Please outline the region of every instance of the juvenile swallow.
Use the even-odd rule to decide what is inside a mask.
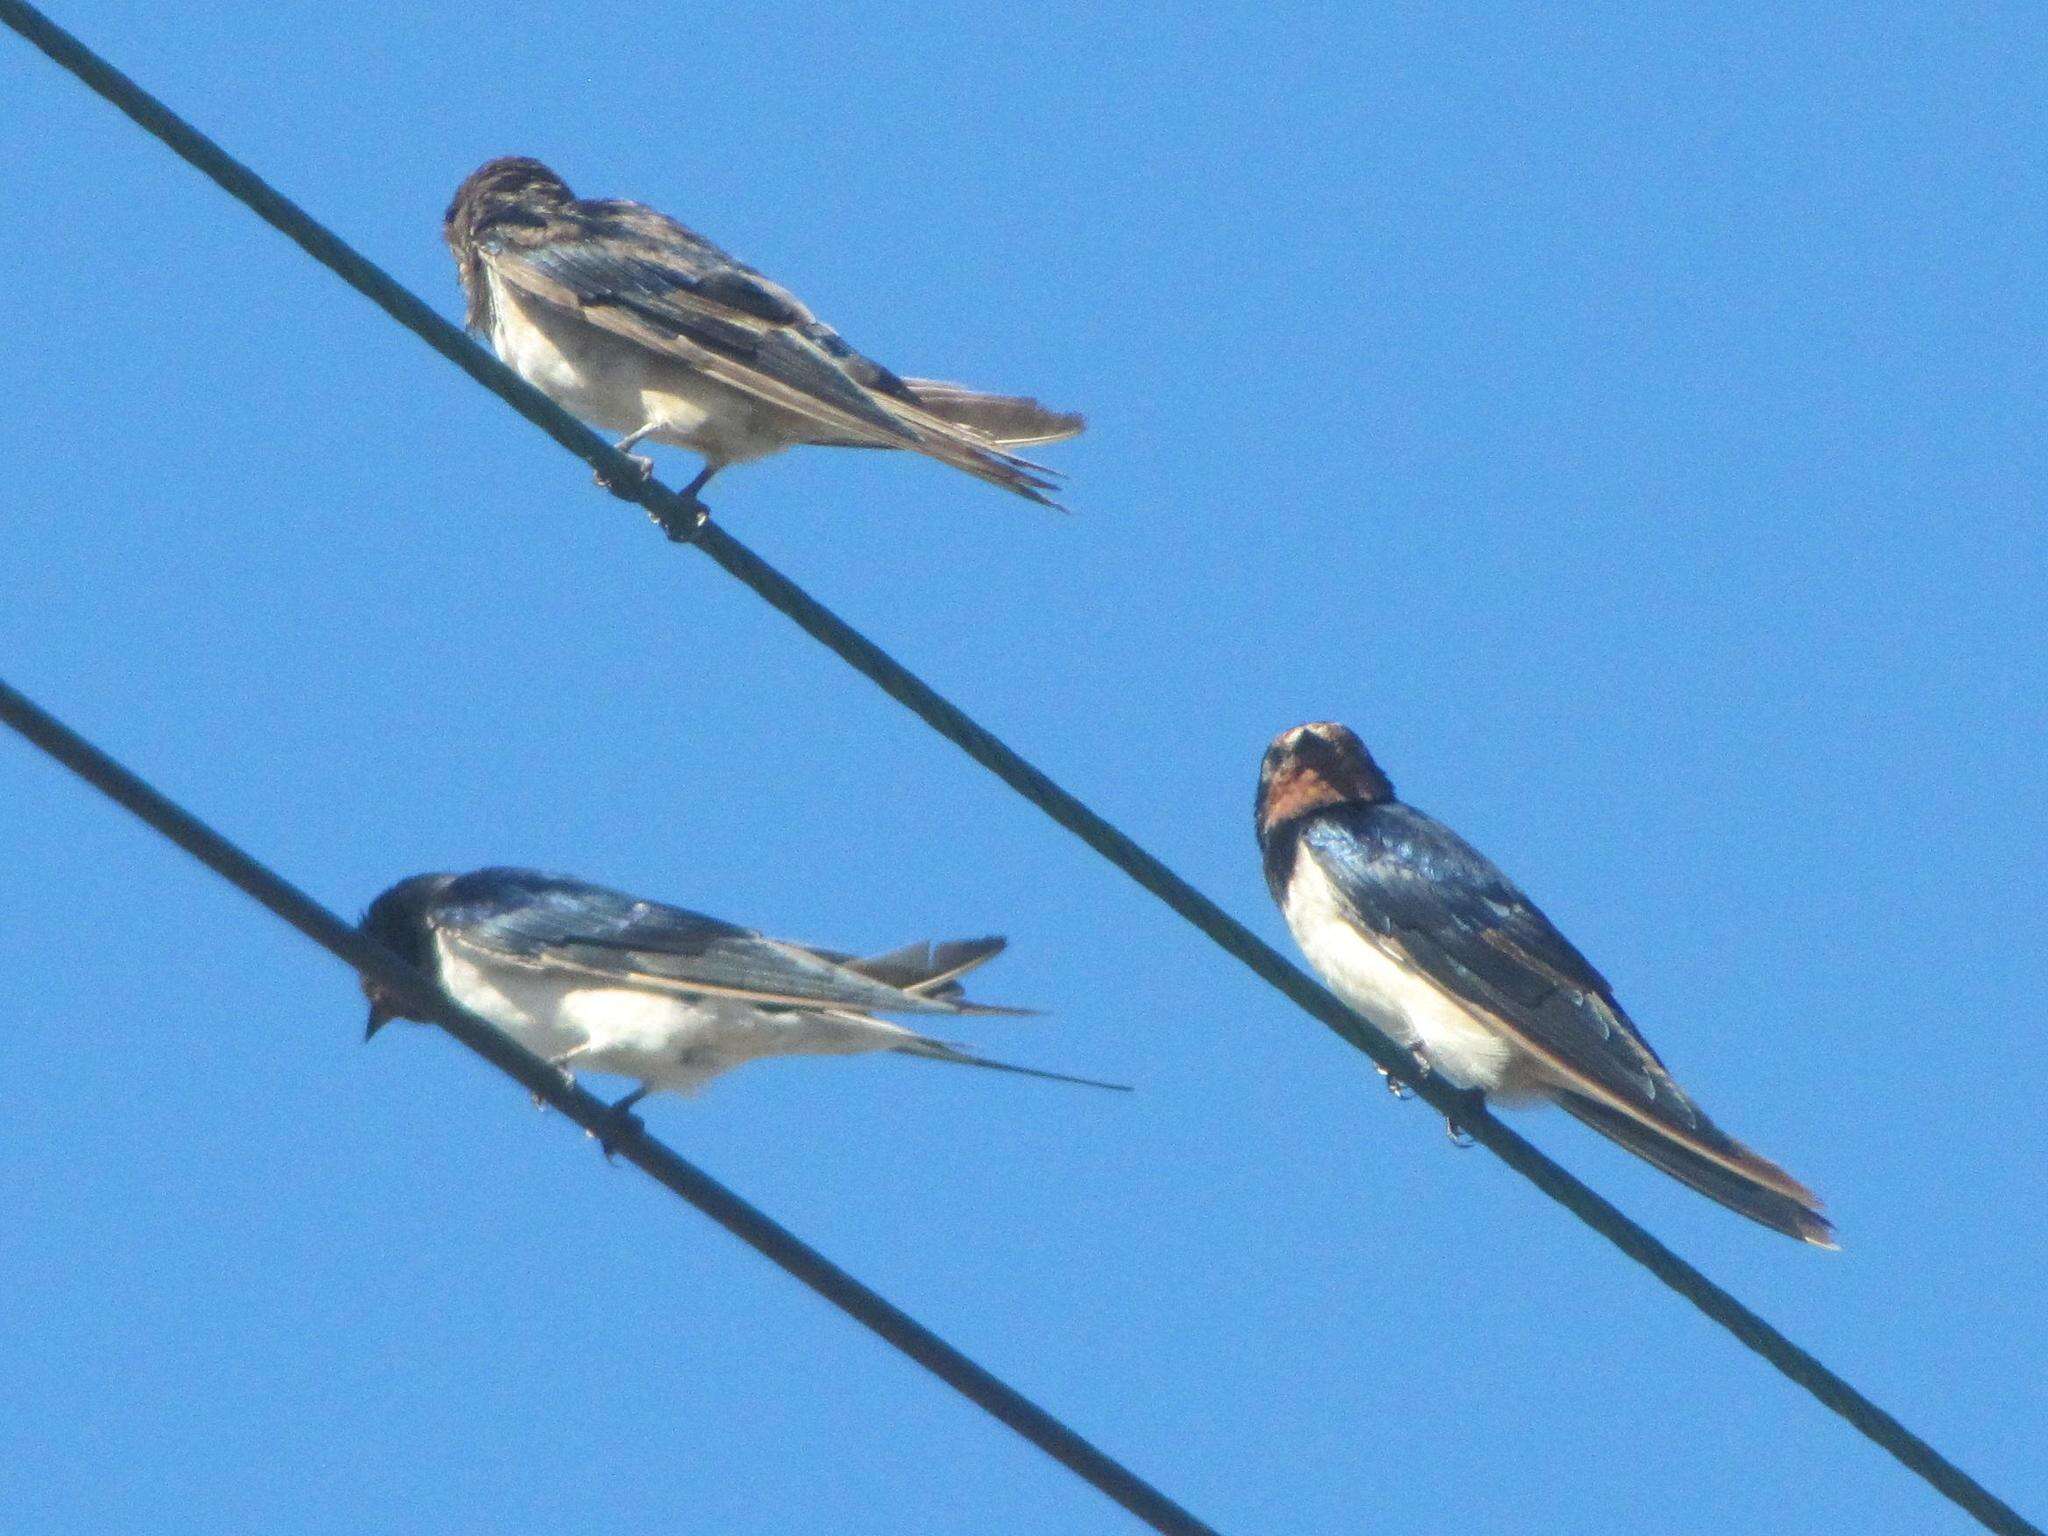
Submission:
[[[575,880],[516,868],[490,868],[462,875],[430,874],[405,879],[374,899],[359,928],[422,971],[448,997],[567,1073],[585,1069],[637,1079],[640,1085],[614,1107],[621,1114],[651,1091],[690,1093],[728,1069],[765,1057],[885,1051],[1094,1087],[1124,1087],[992,1061],[886,1021],[876,1015],[1018,1015],[1029,1011],[968,1002],[958,979],[1002,952],[1003,938],[913,945],[868,958],[776,940],[719,920]],[[366,1039],[404,1009],[367,978],[362,986],[370,1002]]]
[[[497,158],[463,181],[445,215],[444,231],[467,296],[467,325],[488,338],[501,360],[572,413],[623,436],[621,452],[646,439],[700,453],[705,467],[683,494],[693,498],[723,466],[758,459],[797,444],[910,449],[1037,502],[1053,506],[1054,474],[1006,450],[1071,438],[1084,428],[1081,416],[1051,411],[1033,399],[982,393],[955,384],[901,377],[855,350],[792,294],[673,219],[637,202],[576,199],[559,176],[533,158]],[[633,455],[645,475],[652,461]]]
[[[1837,1246],[1819,1200],[1787,1173],[1722,1132],[1678,1086],[1599,974],[1512,881],[1449,828],[1397,800],[1392,785],[1355,734],[1340,724],[1315,722],[1279,734],[1264,754],[1254,821],[1270,889],[1310,964],[1343,1001],[1416,1056],[1420,1068],[1504,1104],[1550,1101],[1675,1178],[1754,1221],[1821,1247]]]

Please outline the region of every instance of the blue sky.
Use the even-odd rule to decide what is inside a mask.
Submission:
[[[668,6],[209,7],[165,27],[158,6],[69,0],[55,14],[452,316],[460,301],[437,221],[460,176],[493,153],[536,153],[587,194],[639,196],[711,232],[887,362],[1087,410],[1064,520],[921,461],[818,450],[731,473],[711,500],[724,523],[1276,942],[1248,822],[1257,757],[1277,728],[1326,716],[1358,727],[1405,794],[1489,850],[1604,969],[1680,1078],[1723,1123],[1820,1189],[1842,1227],[1835,1257],[1752,1228],[1551,1115],[1520,1126],[2025,1511],[2048,1511],[2038,1089],[2030,1055],[2044,988],[2042,217],[2044,51],[2029,7],[1579,8],[1205,8]],[[768,1064],[648,1109],[653,1129],[1226,1532],[1800,1529],[1965,1530],[1963,1518],[1492,1160],[1379,1092],[1368,1065],[699,557],[672,550],[571,459],[12,37],[0,38],[0,272],[17,298],[0,358],[6,524],[0,672],[344,912],[415,870],[530,862],[850,949],[1001,930],[1014,942],[980,990],[1048,1013],[970,1032],[992,1054],[1141,1084],[1128,1100],[891,1060]],[[18,1531],[1124,1531],[1130,1519],[430,1031],[391,1030],[367,1050],[347,973],[21,745],[0,748],[0,949],[14,1057],[0,1119],[11,1328],[0,1329],[0,1494]]]

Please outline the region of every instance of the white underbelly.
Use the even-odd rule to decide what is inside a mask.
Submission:
[[[734,998],[677,996],[640,987],[602,985],[591,978],[534,970],[476,958],[443,939],[439,947],[439,977],[452,998],[546,1059],[567,1058],[568,1069],[620,1075],[671,1091],[691,1092],[711,1077],[751,1061],[782,1055],[845,1054],[897,1048],[909,1033],[886,1021],[760,1010]]]
[[[489,1021],[533,1053],[552,1059],[586,1043],[583,1032],[562,1017],[561,1003],[567,991],[559,978],[500,964],[478,963],[444,937],[438,943],[438,974],[444,988],[458,1004]]]
[[[1349,919],[1339,898],[1310,848],[1299,851],[1288,892],[1285,917],[1310,965],[1345,1003],[1401,1045],[1419,1051],[1434,1071],[1461,1088],[1476,1088],[1511,1099],[1528,1094],[1519,1081],[1532,1063],[1500,1029],[1373,941]]]
[[[754,1061],[783,1056],[858,1053],[896,1048],[907,1032],[879,1020],[843,1019],[794,1011],[763,1010],[736,999],[715,997],[679,998],[642,990],[588,987],[566,995],[562,1015],[586,1035],[589,1044],[576,1060],[589,1069],[634,1077],[656,1088],[690,1093],[713,1076]]]

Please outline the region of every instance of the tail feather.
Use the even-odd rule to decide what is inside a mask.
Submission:
[[[1040,1010],[967,1002],[957,979],[999,955],[1008,942],[997,935],[980,939],[937,943],[917,942],[874,956],[860,957],[841,951],[815,949],[810,952],[865,977],[924,1001],[945,1005],[948,1011],[963,1015],[1019,1017],[1037,1017]]]
[[[1033,398],[984,392],[946,381],[912,378],[901,381],[918,405],[929,414],[972,432],[998,448],[1015,448],[1062,441],[1081,434],[1086,424],[1081,414],[1051,410]]]
[[[914,408],[902,408],[906,418],[917,429],[919,441],[906,446],[1028,500],[1062,513],[1068,510],[1050,494],[1061,489],[1058,473],[983,442],[974,432]]]
[[[814,445],[906,449],[923,454],[1053,510],[1067,511],[1051,494],[1060,489],[1059,473],[1006,450],[1011,447],[1060,440],[1082,431],[1082,417],[1050,411],[1027,398],[978,394],[959,385],[892,379],[893,389],[870,384],[867,399],[901,425],[904,436],[899,442],[872,431],[853,431],[823,426],[803,440]]]
[[[1005,949],[1005,939],[993,936],[981,939],[937,943],[920,940],[880,955],[842,960],[847,968],[891,986],[933,997],[955,996],[962,990],[955,984],[959,977],[988,962]]]
[[[894,1049],[900,1053],[919,1058],[987,1069],[1054,1082],[1120,1092],[1133,1092],[1132,1085],[1114,1083],[1001,1062],[973,1054],[948,1043],[923,1037],[914,1036]]]
[[[1711,1199],[1760,1224],[1819,1247],[1836,1249],[1832,1226],[1816,1197],[1774,1164],[1725,1137],[1716,1138],[1723,1161],[1706,1155],[1655,1124],[1626,1115],[1599,1101],[1572,1093],[1561,1093],[1556,1102],[1580,1121]]]

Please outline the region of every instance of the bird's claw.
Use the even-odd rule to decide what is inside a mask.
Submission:
[[[594,480],[602,488],[626,499],[635,500],[651,479],[655,465],[650,457],[621,451],[622,456],[631,467],[630,471],[622,472],[606,467],[598,467],[594,472]]]
[[[643,1088],[628,1094],[610,1106],[598,1124],[588,1128],[586,1134],[595,1140],[608,1163],[615,1159],[622,1139],[644,1132],[644,1121],[631,1109],[648,1091]]]
[[[577,1085],[577,1078],[568,1063],[572,1058],[570,1054],[549,1058],[547,1064],[558,1072],[564,1087],[573,1090]],[[542,1094],[536,1092],[531,1095],[532,1101],[537,1109],[545,1110],[550,1106]]]
[[[649,517],[671,542],[681,544],[695,543],[711,516],[707,507],[693,496],[680,499],[682,504],[680,508],[648,508]]]
[[[1452,1144],[1462,1150],[1475,1146],[1475,1138],[1468,1132],[1458,1116],[1447,1115],[1445,1121],[1446,1133]],[[1462,1097],[1474,1114],[1484,1112],[1485,1096],[1483,1090],[1472,1089],[1465,1092]]]
[[[1409,1052],[1414,1068],[1413,1076],[1399,1075],[1378,1063],[1374,1064],[1381,1076],[1386,1090],[1396,1101],[1405,1101],[1416,1096],[1413,1084],[1431,1075],[1432,1069],[1427,1057],[1420,1047],[1410,1047]]]
[[[644,1123],[639,1116],[629,1110],[623,1111],[615,1109],[606,1116],[601,1127],[590,1128],[586,1133],[598,1143],[599,1148],[608,1163],[615,1160],[621,1140],[644,1129]]]

